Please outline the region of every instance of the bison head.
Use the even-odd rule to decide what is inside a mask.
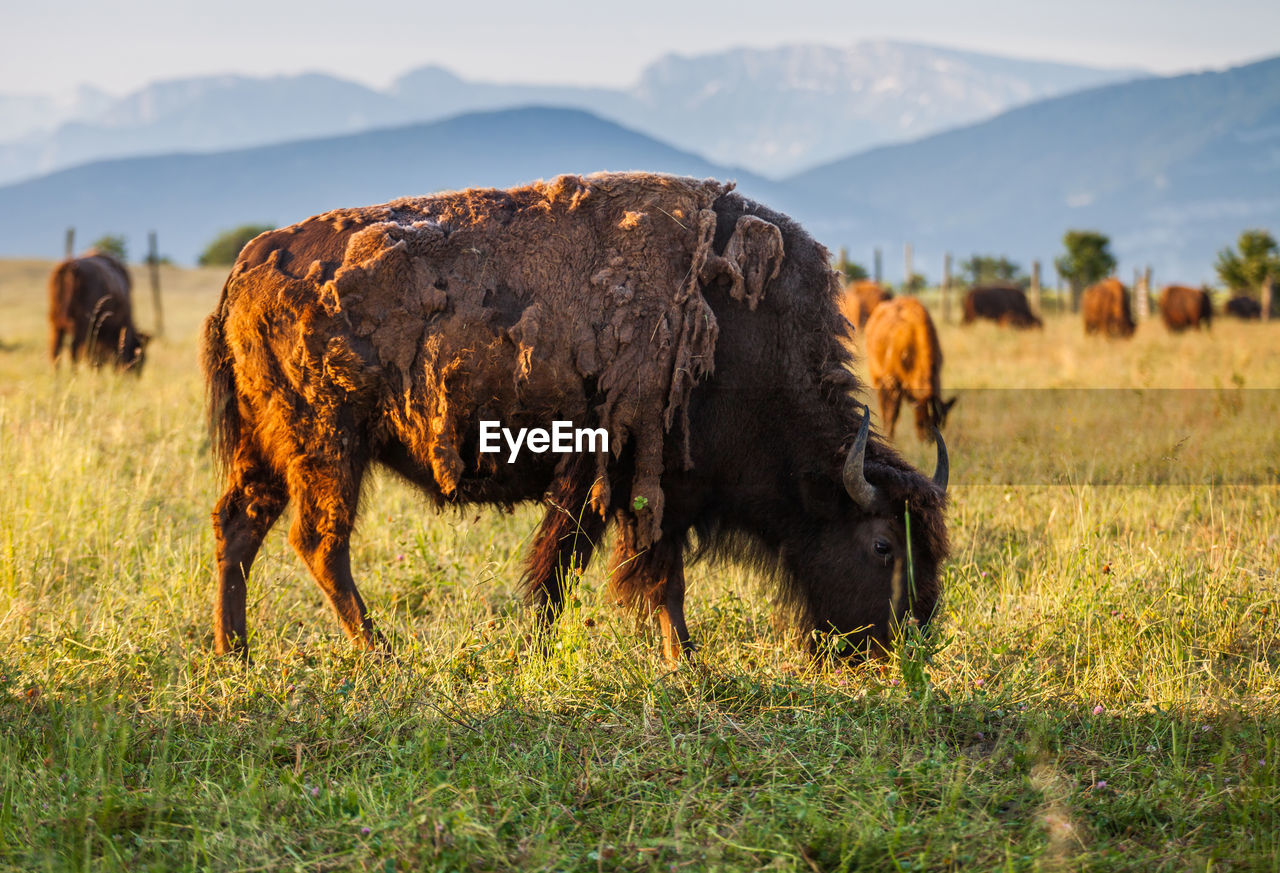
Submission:
[[[116,365],[119,370],[139,375],[145,362],[145,349],[151,338],[148,334],[134,331],[132,328],[126,327],[120,329],[116,349]]]
[[[938,458],[932,481],[899,465],[884,465],[868,461],[869,413],[864,405],[862,422],[843,467],[844,500],[836,524],[827,524],[815,531],[811,542],[792,562],[804,594],[809,619],[818,634],[837,634],[843,642],[836,650],[849,654],[879,656],[888,650],[898,629],[913,621],[923,626],[931,619],[938,596],[937,570],[948,549],[942,511],[949,472],[947,449],[940,433],[933,429]]]

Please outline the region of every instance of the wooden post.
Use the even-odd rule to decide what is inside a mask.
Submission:
[[[65,235],[65,258],[69,259],[73,257],[75,244],[75,227],[67,227]]]
[[[1041,268],[1040,261],[1036,260],[1033,263],[1033,267],[1030,286],[1031,307],[1037,316],[1043,317],[1042,303],[1041,298]]]
[[[1268,274],[1263,281],[1261,289],[1261,320],[1266,321],[1271,318],[1273,307],[1274,279],[1272,275]]]
[[[908,242],[904,248],[905,275],[903,287],[903,293],[910,293],[911,287],[911,281],[913,274],[913,257],[912,244]]]
[[[873,273],[875,282],[879,284],[883,282],[882,265],[882,253],[880,247],[874,248],[874,269]]]
[[[1133,318],[1136,323],[1140,323],[1145,320],[1146,314],[1146,308],[1143,302],[1145,298],[1142,287],[1142,275],[1140,270],[1134,267],[1134,277],[1132,285],[1132,310]]]
[[[162,300],[160,291],[159,262],[157,235],[155,231],[149,231],[148,236],[148,243],[149,251],[147,260],[149,267],[150,279],[153,297],[155,318],[155,336],[160,337],[164,333]]]
[[[1148,264],[1144,270],[1142,283],[1143,291],[1143,299],[1141,305],[1143,319],[1148,317],[1151,311],[1152,294],[1153,290],[1152,285],[1152,267]]]
[[[1078,281],[1074,278],[1069,279],[1069,289],[1071,301],[1071,309],[1072,313],[1078,313],[1079,311],[1081,290]]]
[[[944,323],[951,323],[951,284],[952,256],[948,251],[944,256],[943,276],[941,290],[941,315]]]

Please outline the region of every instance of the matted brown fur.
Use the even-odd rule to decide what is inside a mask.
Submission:
[[[1162,289],[1158,302],[1163,322],[1170,332],[1179,332],[1192,328],[1210,329],[1213,315],[1211,298],[1206,290],[1183,286],[1171,285]]]
[[[1137,328],[1132,316],[1128,290],[1120,280],[1112,277],[1100,281],[1088,287],[1082,295],[1081,306],[1086,334],[1103,333],[1110,337],[1123,338],[1131,337]]]
[[[868,279],[850,281],[844,287],[839,298],[839,307],[842,314],[859,332],[863,330],[871,313],[883,302],[893,298],[893,293],[878,282]]]
[[[872,387],[878,392],[882,421],[890,439],[894,434],[901,404],[904,399],[914,403],[916,434],[923,441],[932,439],[932,427],[942,428],[955,399],[942,401],[941,374],[943,358],[935,327],[926,308],[916,298],[899,298],[881,304],[872,314],[866,325],[865,338],[867,366]]]
[[[204,360],[215,449],[229,484],[214,513],[220,571],[214,642],[221,651],[245,646],[245,577],[264,535],[290,501],[298,507],[289,538],[328,595],[347,634],[367,644],[377,638],[350,573],[349,544],[363,474],[375,461],[408,478],[439,503],[509,505],[539,498],[549,507],[531,550],[527,580],[533,597],[553,619],[573,572],[585,565],[610,522],[620,530],[613,583],[621,601],[644,605],[661,619],[669,653],[689,643],[683,617],[683,559],[695,531],[701,551],[749,558],[775,574],[809,627],[854,631],[887,644],[889,619],[887,579],[897,565],[870,556],[873,534],[907,547],[902,512],[911,511],[917,592],[911,607],[926,622],[937,599],[937,565],[947,553],[943,492],[877,439],[867,449],[866,476],[878,486],[883,505],[856,508],[839,485],[843,456],[859,420],[828,253],[788,219],[733,193],[721,182],[636,173],[569,176],[510,190],[475,189],[328,213],[256,238],[243,251],[205,328]],[[510,427],[548,427],[556,419],[609,430],[611,454],[524,454],[515,462],[479,451],[479,422],[489,418]]]
[[[50,358],[56,365],[64,344],[69,342],[71,358],[74,364],[84,355],[94,367],[112,362],[118,369],[139,373],[145,360],[145,347],[150,337],[137,331],[132,321],[131,280],[126,266],[107,253],[94,249],[81,256],[64,260],[52,270],[49,281]]]

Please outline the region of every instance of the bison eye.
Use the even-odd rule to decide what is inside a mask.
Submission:
[[[873,543],[873,548],[876,554],[883,557],[889,555],[892,551],[892,545],[886,540],[877,538]]]

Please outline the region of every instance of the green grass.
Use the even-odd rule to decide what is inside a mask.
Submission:
[[[168,337],[154,346],[141,381],[92,372],[52,372],[44,359],[44,264],[0,263],[0,819],[0,868],[31,870],[913,870],[972,869],[1267,870],[1280,868],[1280,634],[1280,488],[1192,485],[956,486],[950,519],[954,548],[939,627],[899,661],[851,669],[807,660],[775,617],[768,593],[739,568],[698,566],[690,575],[690,623],[701,645],[698,667],[667,671],[652,631],[612,608],[595,567],[566,614],[549,657],[535,656],[515,584],[536,511],[433,514],[414,493],[387,477],[372,482],[354,550],[359,583],[395,649],[383,660],[355,655],[278,527],[254,569],[249,617],[256,658],[250,667],[211,655],[212,540],[207,516],[218,492],[204,432],[195,335],[224,278],[218,270],[166,273]],[[1211,336],[1172,338],[1145,324],[1132,344],[1084,341],[1074,321],[1051,319],[1044,335],[941,326],[949,384],[961,387],[1220,387],[1242,372],[1249,387],[1280,387],[1275,326],[1220,324]]]

